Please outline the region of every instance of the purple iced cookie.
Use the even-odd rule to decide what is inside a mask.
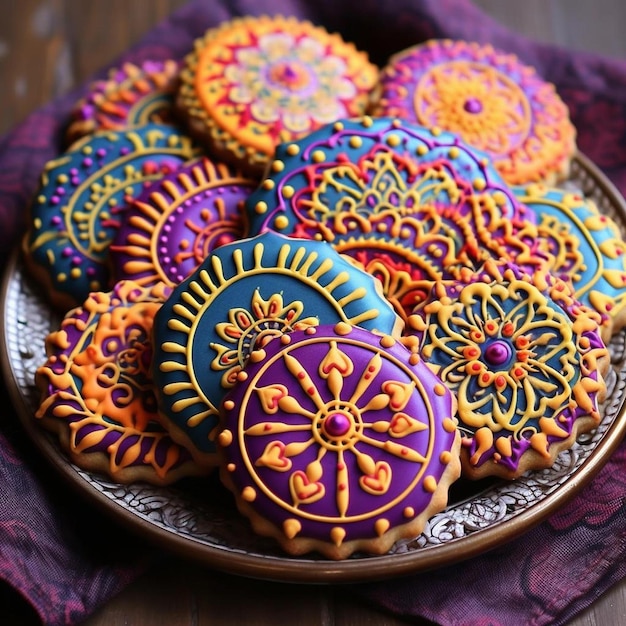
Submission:
[[[278,338],[253,353],[239,381],[222,403],[222,430],[218,438],[221,459],[220,474],[224,483],[234,492],[240,510],[249,517],[256,532],[276,538],[287,552],[298,555],[315,549],[333,560],[348,557],[355,549],[384,554],[397,539],[420,534],[427,519],[446,506],[449,485],[460,473],[458,454],[459,439],[453,415],[454,403],[451,393],[420,359],[390,336],[375,334],[342,322],[335,326],[313,327]]]
[[[229,166],[215,163],[205,158],[199,161],[184,167],[154,183],[140,196],[130,204],[111,247],[111,259],[114,277],[118,279],[131,279],[143,285],[150,285],[159,281],[174,286],[191,274],[216,247],[241,238],[244,230],[243,203],[257,183],[246,178]]]

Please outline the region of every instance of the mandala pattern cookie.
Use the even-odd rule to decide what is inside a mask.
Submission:
[[[488,153],[503,178],[511,184],[538,182],[553,183],[567,177],[571,159],[575,152],[575,129],[570,120],[567,108],[552,85],[539,77],[533,68],[523,64],[513,55],[494,50],[491,46],[461,41],[432,40],[394,55],[381,73],[379,98],[373,108],[374,115],[393,116],[427,126],[436,126],[458,134],[465,142]]]
[[[146,61],[139,65],[125,63],[121,68],[111,70],[107,80],[98,81],[91,85],[89,94],[78,102],[71,114],[71,121],[66,133],[68,145],[84,136],[100,131],[121,130],[150,123],[169,123],[172,119],[175,87],[179,70],[178,63],[173,60],[164,61]]]
[[[46,428],[57,433],[62,446],[75,464],[87,470],[106,473],[117,482],[146,481],[156,484],[166,484],[185,476],[198,474],[201,470],[194,464],[188,451],[173,441],[159,422],[149,365],[151,353],[150,336],[155,313],[169,293],[162,284],[146,290],[129,280],[117,284],[111,293],[92,293],[82,306],[68,313],[62,322],[60,330],[50,334],[45,342],[49,360],[36,372],[37,385],[42,393],[42,400],[36,416]]]
[[[323,28],[291,18],[262,16],[237,19],[210,30],[195,45],[195,50],[186,59],[186,65],[181,72],[181,83],[177,103],[196,135],[204,140],[215,156],[259,175],[273,155],[276,144],[306,135],[326,124],[341,118],[363,115],[369,100],[369,93],[377,83],[378,69],[368,61],[367,55]]]
[[[338,254],[327,243],[290,239],[271,232],[217,248],[189,278],[178,286],[157,314],[154,330],[153,376],[158,389],[160,409],[173,436],[197,450],[199,461],[216,462],[214,441],[219,406],[225,393],[245,375],[242,370],[251,353],[282,334],[316,325],[343,322],[390,334],[401,333],[401,322],[379,291],[374,279]]]
[[[449,486],[461,473],[458,454],[459,438],[453,415],[453,395],[427,367],[391,336],[382,336],[342,323],[333,327],[322,326],[292,333],[272,342],[248,361],[243,378],[223,401],[223,429],[218,438],[221,457],[220,474],[225,485],[234,492],[240,510],[249,517],[256,532],[276,538],[287,552],[297,555],[316,550],[331,559],[347,558],[355,549],[384,554],[398,538],[415,537],[423,530],[426,520],[446,506]]]
[[[607,344],[612,334],[620,330],[626,323],[626,244],[618,226],[610,217],[601,214],[595,204],[577,193],[534,184],[513,189],[518,199],[536,214],[539,237],[537,241],[538,250],[548,259],[547,266],[551,272],[572,283],[576,298],[584,304],[598,311],[602,317],[602,335]]]
[[[597,314],[576,302],[567,284],[546,274],[525,275],[511,265],[499,267],[489,262],[483,273],[466,276],[464,281],[452,286],[439,285],[429,303],[410,322],[415,342],[407,341],[411,349],[419,353],[457,397],[459,428],[463,437],[462,458],[464,473],[473,479],[493,474],[512,479],[528,470],[550,467],[560,451],[571,446],[578,434],[593,429],[600,420],[598,405],[605,393],[604,375],[609,363],[608,352],[600,336]]]
[[[247,202],[251,234],[268,230],[328,241],[340,252],[356,258],[373,274],[386,266],[393,276],[384,280],[386,295],[403,315],[410,313],[428,282],[451,275],[456,266],[478,267],[488,257],[516,258],[521,263],[544,263],[541,259],[532,260],[528,244],[515,235],[523,224],[532,241],[530,212],[519,203],[483,154],[462,144],[455,136],[391,119],[366,117],[359,120],[341,121],[325,127],[303,139],[279,146],[266,178]]]
[[[128,131],[99,133],[74,144],[72,148],[58,158],[48,163],[42,175],[39,192],[31,206],[30,226],[23,242],[28,268],[46,288],[53,304],[64,311],[80,304],[90,292],[109,289],[109,247],[121,223],[129,199],[139,194],[149,182],[173,171],[196,155],[190,139],[166,125],[149,124]]]
[[[115,279],[131,279],[143,285],[150,285],[160,281],[174,287],[192,273],[216,247],[242,238],[244,233],[243,203],[257,185],[228,166],[214,163],[206,159],[183,167],[154,183],[140,196],[129,204],[124,220],[111,245],[111,260],[113,275]]]

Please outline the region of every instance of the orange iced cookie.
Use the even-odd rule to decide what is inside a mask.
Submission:
[[[369,102],[369,93],[376,84],[378,69],[369,62],[367,55],[323,28],[291,18],[263,16],[237,19],[210,30],[196,42],[194,51],[188,55],[182,72],[177,104],[188,119],[190,127],[214,151],[215,155],[257,173],[262,172],[278,143],[299,138],[334,120],[363,114]]]
[[[382,72],[378,99],[373,114],[397,117],[426,126],[435,126],[456,133],[467,143],[488,153],[496,168],[506,181],[514,185],[541,181],[551,183],[567,177],[570,161],[576,150],[575,129],[570,121],[568,109],[557,93],[553,85],[540,78],[532,67],[522,64],[516,56],[474,43],[446,40],[432,40],[394,55]]]

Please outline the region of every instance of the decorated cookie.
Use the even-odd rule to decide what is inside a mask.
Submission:
[[[71,121],[67,131],[68,144],[82,137],[99,131],[122,130],[152,122],[166,123],[172,120],[175,87],[179,69],[178,64],[172,60],[164,61],[146,61],[139,65],[126,63],[120,68],[111,70],[106,80],[98,81],[91,85],[89,93],[77,103],[71,114]]]
[[[213,251],[194,273],[177,287],[157,315],[154,330],[155,339],[153,373],[159,394],[159,405],[171,433],[180,441],[191,446],[210,461],[216,462],[214,441],[219,406],[225,393],[246,374],[241,371],[252,352],[264,347],[268,341],[285,333],[316,325],[343,322],[390,334],[400,333],[402,324],[391,307],[379,292],[378,285],[373,278],[338,254],[327,243],[292,239],[273,233],[266,234],[222,246]]]
[[[523,225],[532,240],[531,213],[517,201],[484,154],[466,146],[455,136],[396,120],[364,117],[358,120],[335,122],[302,139],[279,146],[266,178],[247,202],[251,234],[268,230],[328,241],[339,251],[355,258],[374,274],[387,267],[388,276],[382,276],[386,295],[403,315],[411,312],[430,281],[451,275],[456,266],[479,267],[486,257],[516,258],[521,263],[544,262],[532,259],[528,244],[515,235]]]
[[[527,470],[549,467],[560,451],[571,446],[578,434],[593,429],[600,420],[598,405],[605,393],[604,375],[609,363],[608,352],[600,336],[598,315],[576,301],[568,284],[545,273],[526,275],[510,264],[499,266],[489,261],[482,273],[465,275],[464,280],[452,286],[440,284],[434,290],[431,301],[410,322],[412,336],[405,342],[415,353],[419,353],[457,397],[459,427],[463,439],[461,457],[465,475],[474,478],[495,475],[513,479]]]
[[[173,442],[159,421],[149,366],[151,351],[150,336],[155,313],[169,293],[162,284],[145,290],[131,281],[124,281],[117,284],[111,293],[92,293],[82,306],[68,313],[59,330],[50,334],[45,342],[49,360],[36,372],[37,385],[42,393],[42,402],[35,416],[46,428],[57,433],[61,443],[73,462],[84,469],[107,473],[116,482],[147,481],[157,484],[170,483],[183,476],[194,475],[202,471],[192,460],[187,450]]]
[[[181,84],[177,103],[194,133],[204,140],[216,156],[257,174],[261,174],[278,143],[301,137],[334,120],[363,114],[369,101],[369,93],[376,83],[379,70],[369,62],[366,54],[320,27],[290,18],[261,16],[235,19],[209,31],[195,43],[195,50],[187,56],[185,66],[181,72]]]
[[[602,336],[607,343],[613,333],[619,331],[626,322],[626,244],[618,226],[610,217],[601,214],[594,203],[577,193],[535,184],[516,188],[513,192],[529,209],[536,213],[539,236],[536,243],[539,249],[547,258],[550,271],[571,282],[578,300],[599,312],[602,317]]]
[[[276,538],[287,552],[297,555],[316,550],[332,560],[346,558],[355,550],[386,553],[397,539],[420,535],[427,520],[446,506],[449,484],[459,476],[459,439],[453,415],[453,396],[429,368],[393,338],[342,324],[314,327],[276,339],[250,358],[244,377],[223,401],[223,429],[218,438],[221,457],[220,474],[225,485],[234,492],[240,511],[249,517],[256,532]]]
[[[183,167],[151,185],[126,209],[124,222],[118,230],[111,246],[111,259],[114,277],[118,279],[132,279],[143,285],[150,285],[160,281],[172,286],[177,285],[201,264],[212,250],[218,246],[242,238],[244,231],[243,203],[257,184],[228,166],[214,163],[206,159]]]
[[[149,182],[173,171],[195,155],[189,139],[168,126],[149,124],[128,131],[99,133],[77,143],[63,155],[47,164],[42,176],[39,191],[32,204],[29,228],[24,241],[25,256],[29,270],[46,286],[53,304],[64,311],[80,304],[91,291],[107,290],[110,284],[108,263],[109,247],[123,219],[123,213],[130,198],[140,193]]]
[[[488,153],[503,178],[512,185],[540,181],[551,183],[567,177],[570,161],[576,150],[574,129],[566,106],[557,94],[553,85],[540,78],[532,68],[523,64],[513,55],[494,50],[491,46],[461,41],[432,40],[394,55],[382,72],[378,100],[373,109],[375,115],[392,116],[427,126],[435,126],[459,134],[465,142]]]

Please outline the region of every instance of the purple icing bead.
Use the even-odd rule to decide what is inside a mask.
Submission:
[[[334,413],[329,415],[324,419],[323,426],[324,432],[329,436],[334,438],[341,437],[347,434],[351,426],[351,421],[349,417],[342,413]]]
[[[488,346],[484,352],[484,358],[490,365],[497,366],[503,365],[511,358],[512,350],[508,342],[501,340],[496,340]]]
[[[477,114],[483,111],[483,107],[482,102],[476,98],[468,98],[464,104],[464,110],[469,113],[473,114]]]

